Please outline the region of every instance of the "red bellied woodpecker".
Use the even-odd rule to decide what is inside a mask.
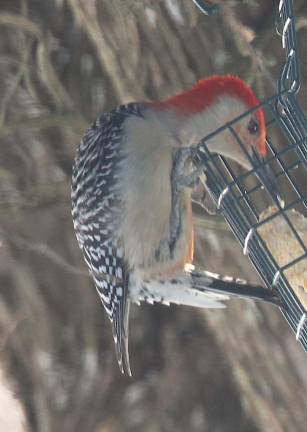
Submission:
[[[250,87],[235,76],[215,76],[198,82],[192,89],[160,102],[150,103],[133,103],[116,108],[108,113],[102,114],[87,132],[80,145],[73,168],[72,189],[72,215],[77,238],[99,295],[112,324],[118,362],[121,370],[130,374],[128,350],[128,316],[130,303],[143,301],[182,304],[212,308],[225,307],[221,301],[229,297],[215,291],[237,293],[243,296],[260,297],[272,302],[277,302],[271,290],[239,285],[237,281],[226,279],[221,280],[215,275],[190,271],[186,268],[193,260],[192,187],[198,174],[193,169],[192,158],[194,150],[202,138],[243,113],[258,105],[258,101]],[[260,109],[234,123],[233,128],[249,153],[254,149],[263,157],[266,153],[264,112]],[[210,150],[235,160],[245,167],[250,168],[248,159],[231,131],[225,130],[207,142]]]

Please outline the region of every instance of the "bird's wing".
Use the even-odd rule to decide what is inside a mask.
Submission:
[[[120,215],[119,197],[114,176],[118,171],[117,167],[120,161],[121,132],[126,116],[132,112],[137,115],[140,106],[130,104],[119,108],[101,116],[97,120],[88,130],[80,144],[73,168],[72,185],[72,213],[75,231],[79,245],[83,252],[85,260],[94,279],[96,288],[106,311],[112,323],[113,333],[118,361],[121,371],[130,374],[128,347],[128,317],[129,311],[128,288],[129,274],[124,256],[123,248],[119,246],[119,242],[116,236]]]

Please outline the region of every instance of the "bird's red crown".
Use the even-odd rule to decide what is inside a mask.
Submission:
[[[230,75],[224,76],[214,76],[201,80],[189,90],[169,98],[161,102],[154,104],[158,107],[173,108],[178,112],[186,115],[193,114],[203,111],[211,105],[215,101],[217,97],[227,95],[235,97],[244,101],[249,108],[253,108],[258,106],[259,102],[251,88],[243,81],[239,77]],[[262,108],[258,108],[256,115],[258,120],[261,137],[260,135],[259,151],[261,155],[266,155],[265,132],[265,123],[264,112]]]

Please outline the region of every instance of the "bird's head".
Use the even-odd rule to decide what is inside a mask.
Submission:
[[[189,90],[158,103],[160,107],[164,107],[174,111],[181,120],[183,141],[192,141],[196,143],[246,112],[258,106],[259,102],[253,91],[246,83],[236,76],[228,75],[224,76],[214,76],[201,80]],[[266,155],[266,144],[265,137],[266,133],[264,113],[261,107],[232,124],[232,130],[227,128],[210,138],[207,142],[208,147],[210,151],[226,156],[236,161],[246,168],[250,168],[250,164],[244,149],[252,156],[255,150],[262,158]],[[238,143],[238,138],[242,145]]]
[[[207,136],[206,144],[210,151],[232,159],[247,169],[251,169],[253,162],[257,163],[265,157],[267,152],[265,118],[263,108],[258,108],[259,102],[252,89],[246,83],[236,76],[228,75],[224,76],[214,76],[201,80],[189,90],[169,98],[162,102],[158,103],[159,108],[165,108],[174,113],[178,120],[176,128],[180,130],[180,140],[183,145],[195,145]],[[263,184],[277,195],[274,178],[266,166],[262,164],[257,172],[258,176]],[[232,125],[224,128],[228,123]],[[240,118],[233,122],[238,117]]]

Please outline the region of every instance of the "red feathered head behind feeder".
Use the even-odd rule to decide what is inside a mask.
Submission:
[[[246,83],[236,76],[227,75],[225,76],[214,76],[201,80],[189,90],[176,95],[156,104],[158,108],[166,108],[174,111],[177,115],[181,116],[184,122],[187,118],[191,123],[190,129],[192,134],[195,133],[199,138],[202,132],[208,135],[232,120],[250,110],[258,106],[259,102],[252,89]],[[208,146],[211,151],[224,155],[238,161],[242,166],[251,167],[238,142],[240,141],[249,154],[253,148],[263,158],[266,154],[266,132],[264,112],[262,108],[258,109],[246,115],[236,122],[232,124],[232,128],[236,135],[228,128],[208,141]]]

